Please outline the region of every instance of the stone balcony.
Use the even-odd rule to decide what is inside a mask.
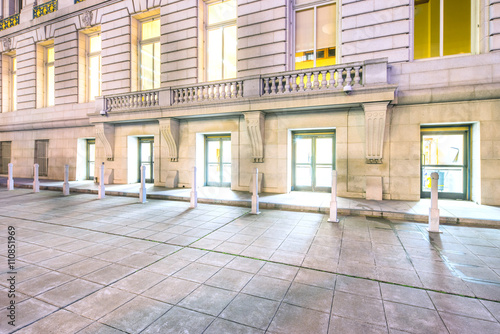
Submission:
[[[387,58],[295,71],[291,71],[212,82],[204,82],[196,84],[103,96],[97,99],[95,113],[89,115],[91,123],[114,122],[153,119],[165,117],[200,117],[212,115],[225,115],[256,110],[268,112],[279,110],[337,108],[359,106],[365,103],[394,100],[396,86],[388,84],[388,67]],[[107,116],[105,120],[98,115]]]

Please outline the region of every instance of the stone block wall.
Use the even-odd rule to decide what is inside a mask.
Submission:
[[[341,39],[342,57],[343,62],[363,61],[363,60],[388,57],[389,62],[409,61],[410,34],[410,0],[386,0],[382,1],[374,0],[343,0],[341,11],[341,27],[342,35]]]

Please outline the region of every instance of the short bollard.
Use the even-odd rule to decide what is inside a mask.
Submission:
[[[10,190],[14,190],[13,170],[13,165],[14,164],[10,163],[8,165],[8,172],[7,189]]]
[[[34,164],[34,173],[33,190],[35,192],[40,192],[39,174],[39,164]]]
[[[142,203],[146,203],[147,192],[145,182],[146,167],[147,166],[143,165],[141,167],[141,177],[140,196],[140,202]]]
[[[429,210],[429,226],[427,230],[434,233],[443,233],[439,229],[439,221],[440,221],[438,205],[438,185],[439,177],[438,173],[434,172],[431,175],[431,206]]]
[[[196,208],[197,206],[197,182],[196,184],[197,178],[196,176],[197,172],[197,168],[193,166],[192,190],[191,188],[190,199],[190,208]]]
[[[64,177],[63,190],[63,194],[64,196],[68,196],[70,193],[69,176],[69,165],[65,165]]]
[[[104,175],[104,161],[100,167],[100,175],[99,182],[98,195],[98,199],[102,199],[105,198],[105,194]]]
[[[337,174],[336,170],[332,170],[332,181],[331,194],[330,211],[330,215],[328,221],[329,222],[339,222],[338,218],[337,217]]]
[[[254,173],[254,178],[253,183],[254,181],[254,186],[252,198],[251,210],[251,214],[260,214],[259,207],[258,185],[258,168],[255,168]]]

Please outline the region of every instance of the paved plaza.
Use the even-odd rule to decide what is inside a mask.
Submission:
[[[500,333],[500,229],[441,225],[442,234],[428,234],[425,224],[368,217],[340,216],[340,223],[328,223],[326,214],[272,210],[263,210],[260,215],[249,215],[249,208],[200,203],[196,209],[189,209],[189,203],[178,201],[152,200],[140,205],[137,198],[108,196],[98,201],[96,195],[80,193],[65,197],[53,190],[34,194],[29,188],[7,191],[3,187],[0,191],[0,286],[0,333],[35,333],[363,333]],[[15,244],[15,265],[8,269],[8,246]],[[15,300],[15,313],[6,308]],[[9,315],[14,314],[15,326],[9,324]]]

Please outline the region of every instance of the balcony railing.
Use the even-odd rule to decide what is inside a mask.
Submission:
[[[46,2],[39,5],[33,7],[33,19],[38,18],[47,14],[54,12],[58,9],[58,0],[51,0],[53,1]]]
[[[229,81],[210,83],[206,83],[174,88],[172,90],[172,104],[178,104],[198,102],[216,101],[239,98],[243,96],[243,81],[236,81]]]
[[[107,112],[124,110],[123,111],[152,107],[167,107],[191,104],[210,103],[219,103],[227,101],[235,101],[239,99],[249,99],[310,94],[329,94],[343,91],[349,93],[358,89],[375,88],[381,85],[387,85],[387,72],[388,66],[386,58],[338,65],[326,67],[276,73],[259,76],[245,77],[238,80],[228,80],[216,82],[203,83],[153,90],[112,95],[101,97],[96,107]]]
[[[3,30],[4,30],[17,25],[19,24],[19,13],[18,13],[4,19],[0,20],[0,31]]]
[[[310,91],[342,89],[346,86],[362,86],[363,62],[320,68],[316,68],[290,72],[275,75],[265,76],[262,79],[263,95],[290,94]]]
[[[105,98],[105,106],[107,111],[114,110],[135,109],[139,108],[154,107],[159,105],[159,90],[153,90],[149,91],[145,91],[128,93],[119,94]]]

